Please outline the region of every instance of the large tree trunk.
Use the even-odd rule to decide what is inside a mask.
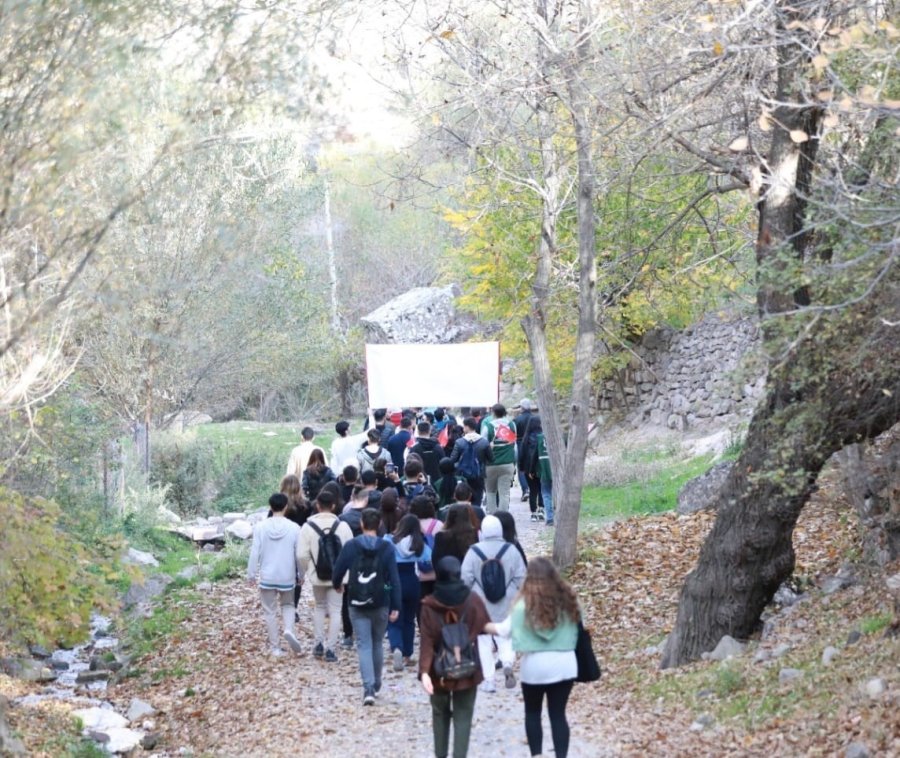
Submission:
[[[743,451],[717,499],[718,517],[701,551],[698,565],[688,576],[681,593],[676,624],[667,641],[661,664],[663,668],[687,662],[712,649],[724,634],[744,639],[753,633],[762,612],[776,590],[794,569],[793,528],[815,485],[818,474],[828,458],[847,444],[876,436],[900,420],[900,290],[900,271],[895,264],[870,297],[853,307],[820,315],[784,360],[771,370],[766,400],[752,420]]]
[[[819,106],[808,90],[807,68],[817,45],[809,33],[811,20],[822,13],[822,0],[800,0],[794,3],[780,2],[774,7],[778,70],[771,145],[765,166],[757,245],[758,304],[767,345],[773,354],[786,343],[789,329],[800,335],[770,372],[765,403],[755,412],[743,451],[717,499],[718,520],[704,544],[697,567],[689,575],[681,593],[676,624],[667,641],[661,664],[664,668],[692,660],[714,647],[724,634],[745,638],[753,632],[763,609],[794,566],[792,530],[824,464],[847,441],[867,435],[897,409],[880,390],[898,382],[873,361],[868,331],[881,329],[880,340],[890,343],[891,329],[877,325],[872,301],[857,307],[857,320],[851,313],[836,311],[802,317],[813,321],[803,332],[788,316],[776,317],[808,303],[809,294],[795,284],[808,242],[806,213],[819,136]],[[860,390],[873,380],[868,392]]]

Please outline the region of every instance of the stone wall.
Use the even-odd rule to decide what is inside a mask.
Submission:
[[[630,364],[613,379],[607,380],[598,393],[599,409],[605,414],[624,414],[626,422],[638,426],[648,423],[681,431],[693,428],[701,429],[732,422],[750,416],[763,391],[765,378],[759,357],[760,333],[754,318],[723,318],[708,315],[699,323],[683,331],[662,328],[646,333]]]

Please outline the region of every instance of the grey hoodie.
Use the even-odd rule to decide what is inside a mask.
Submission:
[[[500,560],[503,567],[507,584],[507,594],[497,603],[488,602],[481,586],[481,570],[483,562],[473,549],[469,548],[462,563],[461,574],[462,581],[481,597],[492,621],[497,622],[503,621],[508,614],[511,602],[515,598],[525,579],[526,566],[521,554],[511,543]],[[495,516],[486,516],[482,522],[481,539],[475,546],[481,550],[488,559],[496,557],[505,543],[502,534],[502,525]]]
[[[254,528],[252,546],[247,568],[247,578],[252,581],[259,576],[259,585],[260,589],[294,590],[299,558],[299,540],[300,528],[297,524],[282,516],[275,515],[271,518],[260,521]]]

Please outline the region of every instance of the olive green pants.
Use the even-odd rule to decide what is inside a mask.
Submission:
[[[436,692],[431,697],[434,743],[436,758],[447,758],[449,754],[449,739],[451,720],[453,725],[453,758],[465,758],[467,754],[477,691],[477,686],[468,689],[445,693]]]

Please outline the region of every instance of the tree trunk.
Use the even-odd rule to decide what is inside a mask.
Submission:
[[[751,421],[745,447],[717,499],[718,518],[702,549],[697,567],[689,574],[681,593],[675,626],[667,641],[661,664],[663,668],[684,663],[713,648],[724,634],[745,639],[756,630],[761,613],[780,584],[792,573],[794,566],[792,535],[798,516],[815,487],[817,476],[828,459],[845,445],[876,436],[900,420],[900,327],[900,268],[895,264],[870,297],[852,307],[819,315],[789,356],[771,371],[766,399]]]

